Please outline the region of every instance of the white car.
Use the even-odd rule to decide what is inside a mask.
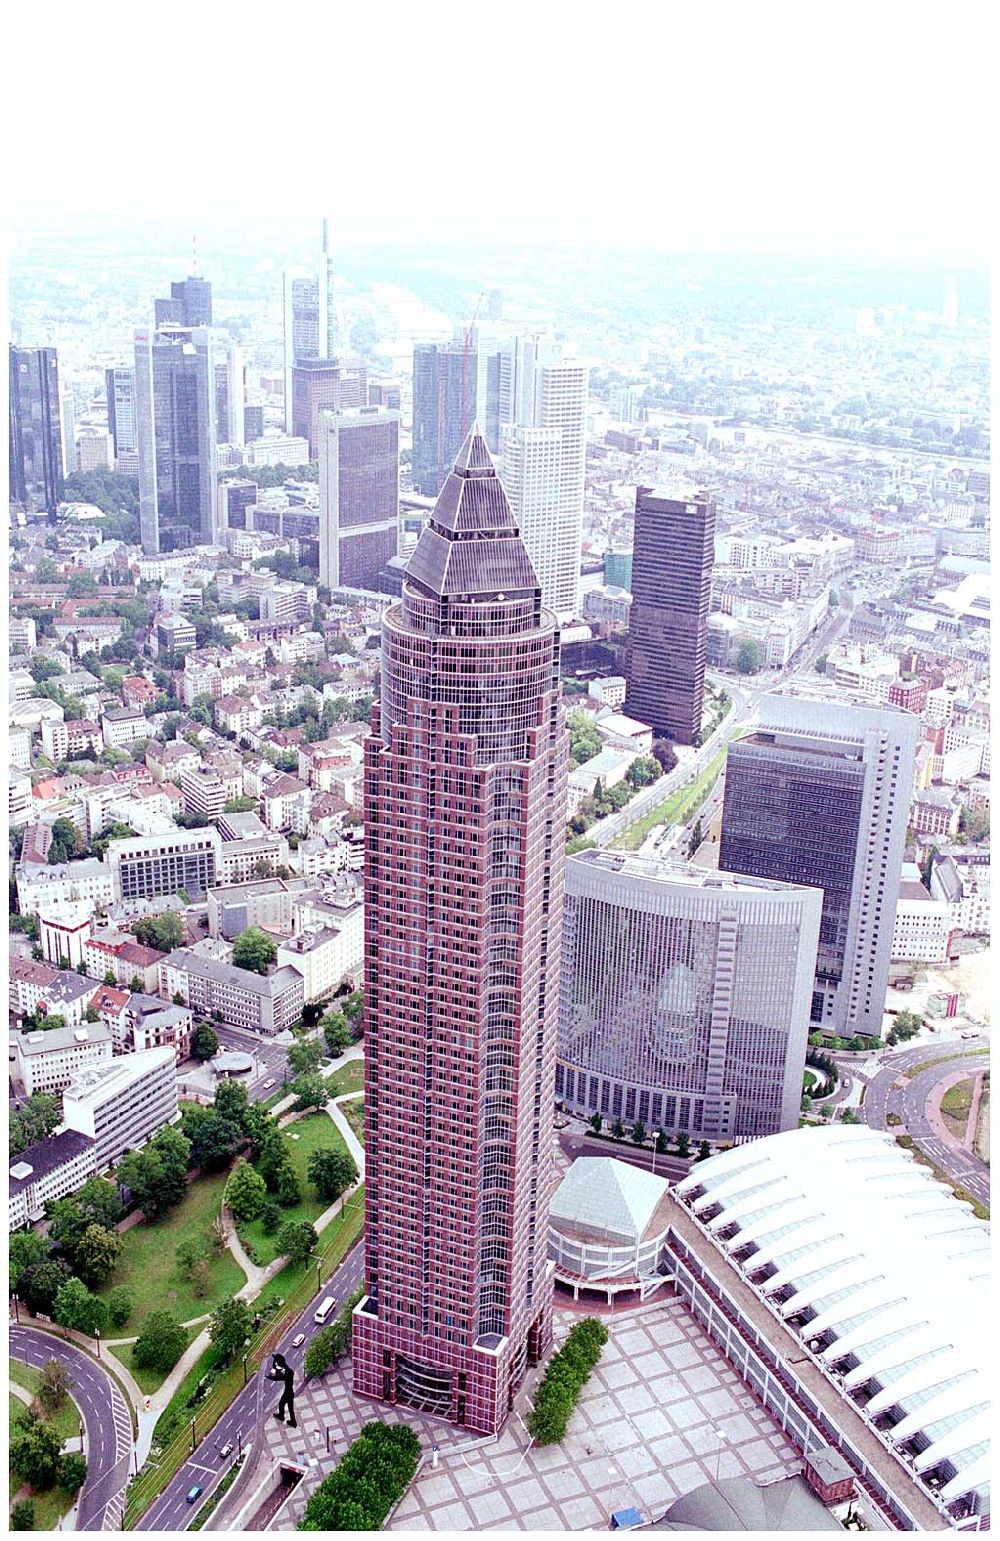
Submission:
[[[306,1335],[304,1332],[300,1332],[292,1339],[292,1348],[298,1348],[302,1346],[306,1340]]]
[[[276,1081],[272,1078],[264,1081],[263,1085],[263,1089],[268,1090],[272,1088],[276,1085]]]

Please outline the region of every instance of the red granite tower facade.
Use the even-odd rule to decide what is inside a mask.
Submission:
[[[547,1253],[547,1211],[556,1178],[551,1152],[562,908],[568,738],[559,692],[559,640],[555,617],[541,606],[539,585],[481,435],[472,430],[407,567],[401,602],[390,607],[383,620],[381,700],[366,751],[366,1295],[354,1313],[354,1386],[359,1393],[439,1415],[485,1433],[501,1428],[528,1365],[543,1357],[551,1341],[552,1282]]]

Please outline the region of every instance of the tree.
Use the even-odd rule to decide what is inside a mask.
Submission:
[[[108,1307],[111,1323],[116,1327],[123,1327],[131,1316],[134,1305],[134,1297],[126,1287],[120,1285],[112,1289],[108,1297]]]
[[[313,1226],[307,1222],[287,1221],[277,1233],[276,1244],[280,1253],[286,1256],[292,1261],[300,1261],[310,1254],[318,1243],[318,1236]]]
[[[694,857],[703,841],[704,837],[702,821],[700,817],[698,817],[693,828],[688,842],[687,853],[689,859]]]
[[[297,1095],[293,1107],[295,1111],[306,1111],[312,1109],[322,1109],[330,1099],[330,1093],[323,1078],[318,1075],[308,1075],[297,1078],[292,1084],[291,1090]]]
[[[256,1168],[263,1179],[269,1192],[276,1191],[281,1173],[291,1166],[291,1157],[288,1147],[273,1121],[271,1127],[266,1130],[261,1139],[256,1160]]]
[[[227,1244],[225,1226],[220,1216],[216,1216],[211,1223],[208,1234],[211,1250],[219,1257],[225,1252]]]
[[[9,1239],[8,1256],[9,1260],[8,1275],[9,1293],[18,1293],[22,1272],[28,1268],[44,1261],[49,1255],[49,1244],[45,1238],[33,1230],[12,1235]]]
[[[302,1200],[301,1184],[290,1161],[279,1173],[276,1189],[277,1202],[284,1208],[296,1207]]]
[[[307,1077],[317,1069],[323,1056],[322,1046],[317,1041],[306,1041],[293,1044],[288,1051],[288,1065],[294,1077]]]
[[[45,1490],[53,1486],[57,1476],[62,1447],[61,1437],[50,1425],[39,1420],[20,1420],[9,1441],[9,1463],[17,1478],[37,1490]]]
[[[236,1124],[243,1132],[247,1132],[247,1118],[250,1107],[246,1086],[238,1082],[223,1080],[217,1086],[213,1100],[213,1107],[215,1112],[232,1123]]]
[[[80,841],[78,830],[70,818],[60,817],[53,822],[48,858],[49,864],[61,864],[69,861],[77,851]]]
[[[56,1295],[53,1313],[54,1319],[59,1325],[79,1331],[93,1337],[99,1332],[106,1332],[108,1317],[107,1307],[103,1300],[90,1292],[80,1279],[71,1276],[59,1289]]]
[[[192,1056],[200,1061],[205,1061],[211,1058],[219,1051],[219,1038],[208,1022],[198,1022],[193,1030],[190,1041],[190,1047]]]
[[[253,1220],[260,1214],[267,1197],[267,1188],[264,1180],[244,1158],[237,1162],[227,1182],[225,1190],[225,1201],[238,1222],[247,1222]]]
[[[92,1223],[88,1226],[74,1248],[73,1265],[82,1280],[89,1285],[100,1286],[108,1282],[117,1265],[122,1251],[122,1240],[116,1233],[99,1224]]]
[[[753,638],[744,638],[740,643],[736,654],[735,665],[737,672],[743,675],[752,675],[758,673],[762,666],[763,660],[759,644]]]
[[[827,670],[828,659],[828,655],[824,653],[818,656],[814,664],[815,671],[820,674],[825,674]]]
[[[29,1500],[23,1500],[14,1505],[10,1515],[9,1525],[12,1532],[21,1532],[32,1531],[35,1527],[35,1507],[33,1502]]]
[[[685,1159],[689,1156],[690,1150],[690,1137],[687,1131],[681,1130],[677,1136],[677,1153],[680,1158]]]
[[[124,1156],[117,1170],[118,1181],[128,1188],[147,1219],[156,1219],[180,1201],[186,1191],[191,1142],[177,1129],[168,1127],[159,1132],[143,1151],[131,1152]]]
[[[169,1312],[159,1311],[151,1314],[144,1319],[132,1351],[133,1362],[138,1368],[155,1370],[166,1374],[174,1367],[187,1346],[187,1333]]]
[[[67,1452],[61,1456],[58,1466],[57,1481],[60,1488],[71,1494],[77,1493],[85,1482],[87,1473],[87,1459],[79,1452]]]
[[[626,780],[635,788],[640,788],[650,784],[659,778],[661,771],[659,764],[653,756],[646,756],[635,760],[626,773]]]
[[[349,1154],[332,1148],[316,1149],[310,1156],[307,1165],[307,1177],[315,1187],[319,1198],[329,1203],[339,1198],[344,1191],[358,1180],[358,1168]]]
[[[178,1267],[186,1277],[190,1277],[192,1271],[202,1255],[200,1248],[193,1241],[189,1240],[182,1243],[175,1249],[175,1257]]]
[[[198,1257],[190,1271],[189,1281],[193,1295],[198,1299],[202,1299],[208,1294],[210,1285],[210,1273],[208,1261],[205,1257]]]
[[[621,1118],[616,1118],[612,1124],[610,1131],[613,1139],[617,1141],[623,1140],[625,1135],[625,1128]]]
[[[41,1368],[37,1392],[37,1397],[46,1415],[51,1417],[64,1404],[73,1383],[66,1367],[58,1359],[52,1358],[45,1361]]]
[[[49,1260],[27,1266],[22,1269],[19,1282],[19,1294],[33,1314],[52,1315],[57,1294],[60,1288],[73,1277],[66,1263],[60,1260]]]
[[[243,1301],[235,1298],[223,1302],[212,1316],[209,1329],[211,1341],[228,1361],[243,1348],[244,1341],[251,1336],[252,1322],[251,1313]]]
[[[655,1146],[655,1152],[659,1155],[665,1155],[668,1150],[668,1138],[664,1128],[659,1128],[656,1133]]]
[[[186,930],[182,919],[176,912],[171,910],[154,917],[143,918],[135,922],[132,929],[137,941],[144,945],[166,953],[172,952],[183,945],[186,937]]]
[[[24,1140],[16,1150],[12,1149],[12,1154],[16,1154],[30,1145],[37,1143],[46,1138],[58,1127],[62,1116],[60,1099],[50,1093],[36,1093],[26,1099],[18,1113],[11,1116],[10,1129],[12,1147],[16,1135]],[[51,1020],[43,1017],[41,1023],[35,1022],[35,1028]],[[29,1030],[26,1019],[24,1027]]]
[[[647,1132],[644,1124],[640,1121],[636,1121],[632,1127],[630,1136],[633,1143],[638,1146],[644,1145],[647,1137]]]
[[[603,739],[591,714],[585,710],[580,709],[569,712],[567,720],[567,724],[570,734],[570,769],[575,769],[594,757],[602,747]]]
[[[603,1119],[600,1112],[595,1112],[588,1121],[591,1128],[595,1134],[600,1134],[603,1123]]]
[[[242,968],[264,975],[276,956],[277,950],[276,941],[259,928],[250,926],[236,938],[233,949],[232,962],[235,967]]]
[[[322,1029],[327,1050],[332,1057],[337,1057],[345,1051],[350,1043],[350,1031],[346,1019],[342,1013],[327,1013],[321,1020]]]
[[[697,1161],[702,1161],[709,1158],[711,1154],[710,1143],[706,1140],[702,1140],[699,1144],[697,1156]]]
[[[260,1216],[262,1229],[265,1235],[273,1235],[277,1233],[282,1223],[280,1205],[269,1199],[262,1208]]]
[[[221,1116],[212,1108],[185,1109],[183,1125],[192,1145],[192,1162],[204,1172],[222,1171],[236,1154],[241,1142],[241,1132],[238,1125]]]

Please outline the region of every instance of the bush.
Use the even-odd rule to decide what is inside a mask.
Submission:
[[[116,1286],[110,1293],[108,1297],[108,1307],[110,1319],[114,1326],[119,1327],[126,1325],[134,1307],[134,1298],[127,1288],[123,1286]]]
[[[527,1420],[528,1430],[536,1444],[542,1445],[561,1442],[586,1380],[600,1358],[608,1337],[606,1328],[595,1318],[586,1318],[574,1326],[562,1348],[553,1356],[536,1391],[533,1406]]]
[[[323,1375],[350,1348],[352,1336],[352,1315],[354,1308],[365,1293],[363,1284],[345,1302],[335,1321],[314,1336],[307,1350],[304,1361],[304,1370],[307,1377]]]
[[[35,1527],[35,1511],[34,1504],[30,1501],[21,1501],[15,1505],[11,1513],[9,1523],[12,1532],[32,1531]]]
[[[415,1474],[420,1451],[419,1441],[411,1428],[404,1424],[389,1425],[376,1421],[365,1425],[336,1468],[318,1487],[308,1500],[303,1518],[297,1527],[302,1530],[379,1530],[389,1512],[402,1496]]]
[[[187,1346],[187,1335],[183,1327],[167,1312],[155,1312],[145,1319],[132,1351],[133,1362],[137,1367],[153,1369],[166,1374],[174,1367]]]
[[[61,1437],[47,1424],[31,1418],[19,1422],[9,1441],[9,1463],[16,1477],[37,1490],[49,1489],[55,1483],[59,1467],[62,1445]]]
[[[263,1232],[266,1236],[274,1235],[279,1229],[282,1224],[281,1209],[276,1202],[269,1200],[263,1206],[260,1217]]]
[[[57,1480],[59,1487],[71,1494],[77,1493],[84,1483],[87,1473],[87,1463],[83,1454],[70,1452],[63,1454],[59,1462]]]

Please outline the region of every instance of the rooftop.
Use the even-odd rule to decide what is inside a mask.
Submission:
[[[35,1181],[57,1170],[75,1157],[92,1148],[95,1142],[89,1137],[71,1130],[65,1130],[54,1134],[23,1151],[9,1168],[9,1194],[16,1194],[25,1183]]]
[[[560,1223],[560,1228],[580,1229],[604,1241],[630,1243],[643,1238],[666,1193],[668,1185],[666,1180],[614,1158],[588,1157],[575,1160],[557,1189],[550,1206],[550,1220]],[[661,1229],[666,1230],[665,1218]]]
[[[60,1029],[14,1034],[18,1050],[22,1058],[31,1058],[89,1044],[99,1044],[111,1041],[111,1032],[105,1023],[82,1023],[79,1027],[64,1027]]]

